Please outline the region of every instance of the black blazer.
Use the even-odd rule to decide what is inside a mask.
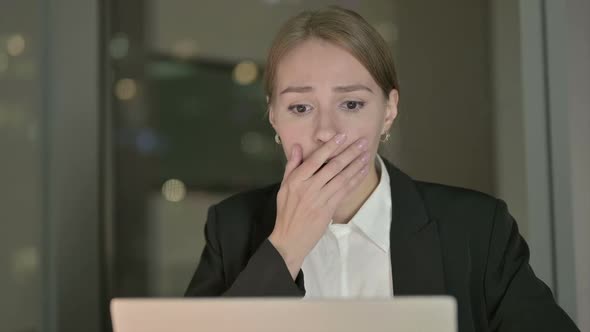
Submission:
[[[479,192],[436,184],[415,181],[384,159],[391,180],[392,215],[390,241],[394,295],[452,295],[457,299],[459,331],[578,331],[574,323],[555,302],[549,288],[535,276],[529,264],[529,250],[504,202]],[[209,208],[205,231],[206,243],[199,264],[184,296],[285,296],[302,297],[305,293],[303,272],[293,280],[281,256],[267,238],[273,230],[276,214],[276,199],[279,184],[235,195]]]

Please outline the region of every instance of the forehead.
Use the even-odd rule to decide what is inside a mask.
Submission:
[[[318,39],[309,39],[296,46],[284,55],[277,66],[276,83],[279,89],[292,85],[304,84],[309,85],[324,85],[361,84],[370,85],[371,89],[377,87],[377,84],[364,66],[355,57],[342,47],[330,42]]]

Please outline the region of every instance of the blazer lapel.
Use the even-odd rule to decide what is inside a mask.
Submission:
[[[389,162],[384,159],[390,178],[392,205],[392,216],[390,238],[391,260],[394,295],[412,295],[445,294],[445,284],[441,248],[436,221],[429,219],[423,200],[413,180]]]
[[[394,295],[410,295],[445,294],[445,285],[441,249],[436,220],[429,220],[423,200],[411,178],[383,158],[390,177],[390,181],[392,204],[392,215],[390,237],[391,260]],[[276,217],[276,197],[280,186],[276,185],[272,190],[261,212],[259,222],[254,224],[253,235],[250,250],[252,255],[273,230]],[[296,282],[300,288],[304,289],[304,275],[301,271],[296,278]]]

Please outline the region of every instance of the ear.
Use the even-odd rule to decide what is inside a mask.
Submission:
[[[266,99],[267,103],[267,111],[269,119],[269,121],[271,125],[275,130],[276,132],[276,124],[274,116],[274,112],[273,112],[271,104],[269,102],[269,98],[267,95]]]
[[[398,111],[399,94],[396,89],[392,89],[389,94],[389,97],[387,101],[385,111],[385,115],[382,132],[381,134],[384,134],[389,131],[396,117],[397,117]]]

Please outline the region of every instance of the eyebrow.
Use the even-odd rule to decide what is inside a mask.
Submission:
[[[368,87],[364,85],[360,84],[352,84],[354,85],[340,86],[333,87],[333,91],[343,93],[356,91],[363,90],[373,93],[373,91]],[[314,90],[311,86],[290,86],[280,92],[280,95],[287,93],[304,93],[309,92]]]
[[[367,92],[373,93],[373,91],[368,87],[364,85],[360,84],[353,84],[355,85],[342,86],[338,86],[332,89],[336,92],[341,92],[345,93],[346,92],[350,92],[362,90],[369,91]]]
[[[313,90],[313,88],[309,86],[290,86],[280,92],[280,95],[287,93],[304,93],[309,92]]]

